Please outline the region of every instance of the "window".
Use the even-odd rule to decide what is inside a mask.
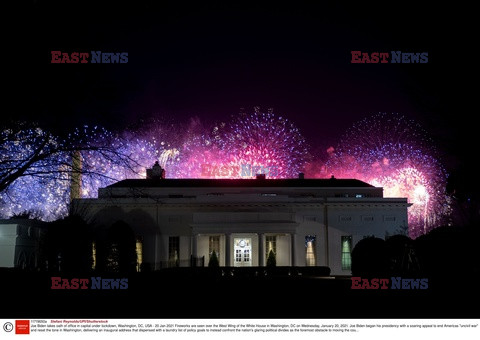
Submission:
[[[367,222],[373,222],[374,219],[373,216],[362,216],[362,221]]]
[[[250,262],[250,251],[251,250],[248,249],[244,250],[244,262]]]
[[[351,256],[352,240],[352,236],[342,236],[341,238],[342,264],[342,270],[351,270]]]
[[[235,257],[236,255],[235,261],[237,262],[241,262],[242,257],[242,253],[241,250],[237,249],[236,252]]]
[[[178,235],[173,237],[169,237],[169,260],[173,266],[178,266],[179,260],[179,249],[180,251],[179,244],[179,239]]]
[[[267,259],[269,253],[271,249],[275,255],[276,253],[276,236],[266,236],[266,240],[265,255]]]
[[[315,266],[316,264],[316,236],[314,235],[307,235],[305,238],[306,258],[306,266]]]
[[[142,237],[137,237],[136,242],[136,251],[137,265],[136,269],[138,273],[139,271],[140,273],[143,260],[143,241]]]
[[[96,268],[97,253],[96,248],[96,243],[94,242],[92,242],[92,269],[95,270]]]
[[[209,239],[209,255],[211,255],[214,250],[218,258],[219,258],[220,242],[220,236],[210,236]]]

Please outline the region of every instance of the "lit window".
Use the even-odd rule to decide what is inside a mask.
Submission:
[[[143,241],[141,237],[137,237],[136,242],[136,248],[137,266],[137,271],[138,273],[141,269],[141,267],[143,260]]]
[[[210,236],[209,239],[209,255],[211,255],[214,250],[218,258],[220,255],[220,236]]]
[[[170,266],[178,266],[179,264],[179,249],[180,251],[179,244],[179,238],[180,237],[177,236],[173,237],[169,237],[169,258]]]
[[[342,236],[341,239],[342,259],[342,270],[351,270],[351,256],[352,240],[352,236]]]
[[[96,262],[97,258],[96,253],[97,255],[96,248],[96,243],[94,242],[92,242],[92,269],[95,270],[96,268]]]
[[[306,266],[315,266],[316,264],[316,249],[315,251],[316,243],[316,236],[314,235],[308,235],[305,237],[306,257]]]
[[[275,255],[277,253],[276,248],[276,236],[266,236],[266,240],[265,255],[267,259],[269,253],[271,249]]]
[[[249,262],[250,260],[250,252],[247,248],[244,252],[244,262]]]

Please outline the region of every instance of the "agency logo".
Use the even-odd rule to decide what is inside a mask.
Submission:
[[[84,64],[88,63],[97,64],[101,63],[104,64],[121,64],[128,63],[128,53],[126,52],[115,53],[98,51],[82,52],[73,52],[51,51],[51,63],[59,64],[77,64],[79,63]]]
[[[400,277],[382,278],[372,278],[372,279],[357,277],[352,277],[351,280],[352,284],[350,289],[398,289],[406,290],[421,289],[428,289],[428,278],[404,278]]]
[[[274,177],[279,175],[280,170],[277,165],[268,166],[247,164],[235,165],[231,166],[227,165],[219,165],[201,164],[201,176],[204,177],[253,177],[259,174],[264,174],[270,177]]]
[[[6,332],[10,332],[12,331],[14,327],[12,323],[10,322],[6,322],[5,324],[4,322],[3,329]]]
[[[15,323],[15,334],[30,334],[30,320],[16,320]]]
[[[351,51],[351,63],[398,63],[405,64],[424,63],[428,63],[428,52],[419,52],[415,53],[398,51],[382,52],[373,52]]]
[[[112,290],[119,289],[121,290],[128,289],[128,278],[103,278],[99,277],[83,278],[73,278],[51,277],[51,289],[67,289],[72,290],[81,289],[104,290]]]

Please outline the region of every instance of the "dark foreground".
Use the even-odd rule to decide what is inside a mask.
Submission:
[[[72,275],[49,273],[31,273],[0,269],[0,290],[3,297],[0,312],[0,318],[179,318],[183,319],[196,318],[244,319],[249,318],[306,318],[311,319],[326,318],[480,318],[478,278],[458,275],[430,278],[427,290],[352,290],[350,277],[327,277],[312,273],[300,275],[295,271],[285,269],[270,273],[237,271],[233,277],[228,271],[217,271],[213,273],[206,268],[179,268],[147,273],[137,273],[129,275],[102,275],[98,274]],[[83,289],[69,290],[51,289],[52,276],[87,278],[93,276],[105,278],[128,278],[128,289],[102,290]]]

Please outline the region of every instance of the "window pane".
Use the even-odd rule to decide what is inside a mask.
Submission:
[[[352,240],[352,236],[342,236],[341,239],[342,259],[342,270],[351,270],[351,256]]]
[[[169,260],[172,261],[178,261],[179,259],[179,237],[177,236],[173,236],[175,237],[169,237]]]
[[[306,266],[315,266],[316,264],[316,236],[308,235],[305,237],[306,257]]]
[[[209,252],[210,256],[214,250],[218,258],[220,255],[220,236],[210,236],[209,239]]]
[[[267,259],[269,253],[271,249],[275,255],[277,253],[276,246],[276,236],[266,236],[266,240],[265,255]]]

